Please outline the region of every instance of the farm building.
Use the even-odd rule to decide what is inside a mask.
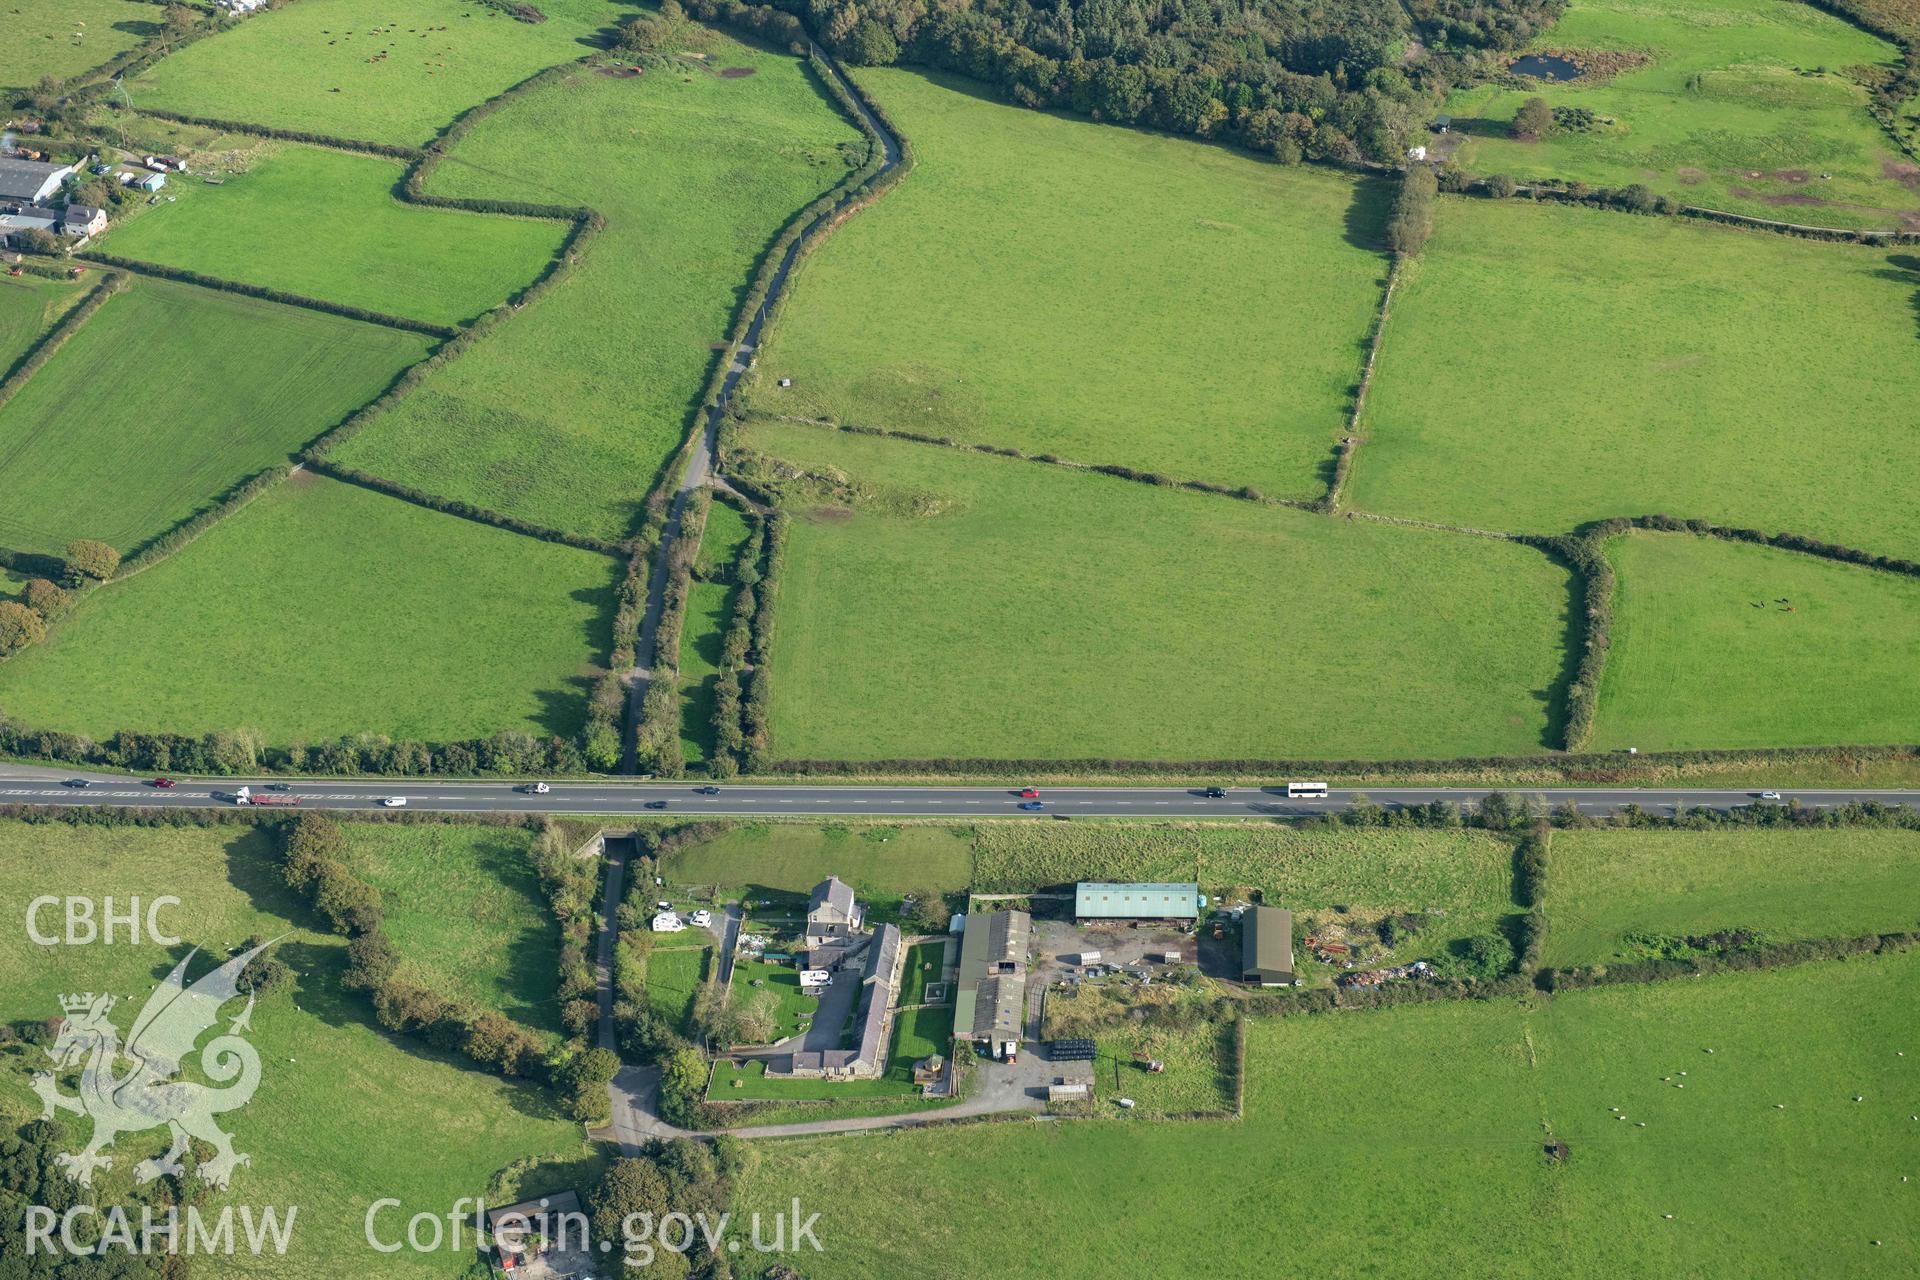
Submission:
[[[0,202],[20,202],[34,204],[47,198],[59,190],[64,180],[75,173],[74,166],[22,159],[0,158]]]
[[[852,1033],[852,1048],[795,1052],[790,1059],[770,1061],[766,1069],[767,1078],[871,1079],[885,1071],[887,1042],[904,949],[899,928],[885,923],[874,932],[867,947],[860,999]]]
[[[165,186],[165,178],[163,174],[156,172],[137,173],[129,171],[120,175],[121,183],[151,193],[156,193]]]
[[[0,207],[0,245],[14,245],[23,233],[35,230],[51,233],[56,231],[60,215],[55,211],[34,206],[10,205]]]
[[[585,1250],[587,1246],[586,1218],[576,1191],[566,1190],[536,1199],[488,1210],[484,1214],[484,1246],[491,1246],[498,1261],[509,1270],[523,1266],[551,1249],[561,1254]]]
[[[1081,882],[1075,888],[1075,918],[1082,923],[1141,921],[1193,922],[1198,916],[1201,902],[1197,883],[1119,883]]]
[[[955,1008],[954,1033],[956,1038],[977,1040],[1020,1039],[1024,1016],[1027,959],[1032,932],[1031,916],[1024,911],[1007,910],[967,915],[962,937]]]
[[[94,235],[106,229],[107,217],[104,210],[93,206],[69,204],[63,212],[61,229],[64,234],[77,237]]]
[[[1293,985],[1296,981],[1292,951],[1293,918],[1290,911],[1263,906],[1256,906],[1248,909],[1242,917],[1242,981],[1263,986]]]

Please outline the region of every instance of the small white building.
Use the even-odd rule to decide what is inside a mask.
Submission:
[[[655,933],[676,933],[684,930],[688,927],[686,923],[676,912],[664,911],[655,915],[650,922],[651,931]]]
[[[1425,161],[1427,157],[1427,148],[1423,145],[1416,145],[1409,148],[1407,154],[1409,160],[1417,162]]]

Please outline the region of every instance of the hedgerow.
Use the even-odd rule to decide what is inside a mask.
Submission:
[[[444,339],[452,338],[459,331],[455,328],[388,314],[260,286],[208,276],[182,268],[155,264],[89,251],[76,255],[82,259],[127,271],[287,305],[323,312],[369,323]]]

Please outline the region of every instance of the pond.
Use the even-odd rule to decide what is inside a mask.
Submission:
[[[1572,81],[1581,77],[1583,71],[1577,64],[1559,56],[1534,54],[1524,56],[1511,63],[1508,69],[1514,74],[1550,81]]]

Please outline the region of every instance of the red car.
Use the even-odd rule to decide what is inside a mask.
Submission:
[[[1039,797],[1040,793],[1037,789],[1029,787],[1019,791],[1019,796],[1024,799],[1035,799]]]
[[[174,788],[177,784],[174,780],[163,777],[153,778],[151,785],[155,788],[162,789],[169,789]]]

